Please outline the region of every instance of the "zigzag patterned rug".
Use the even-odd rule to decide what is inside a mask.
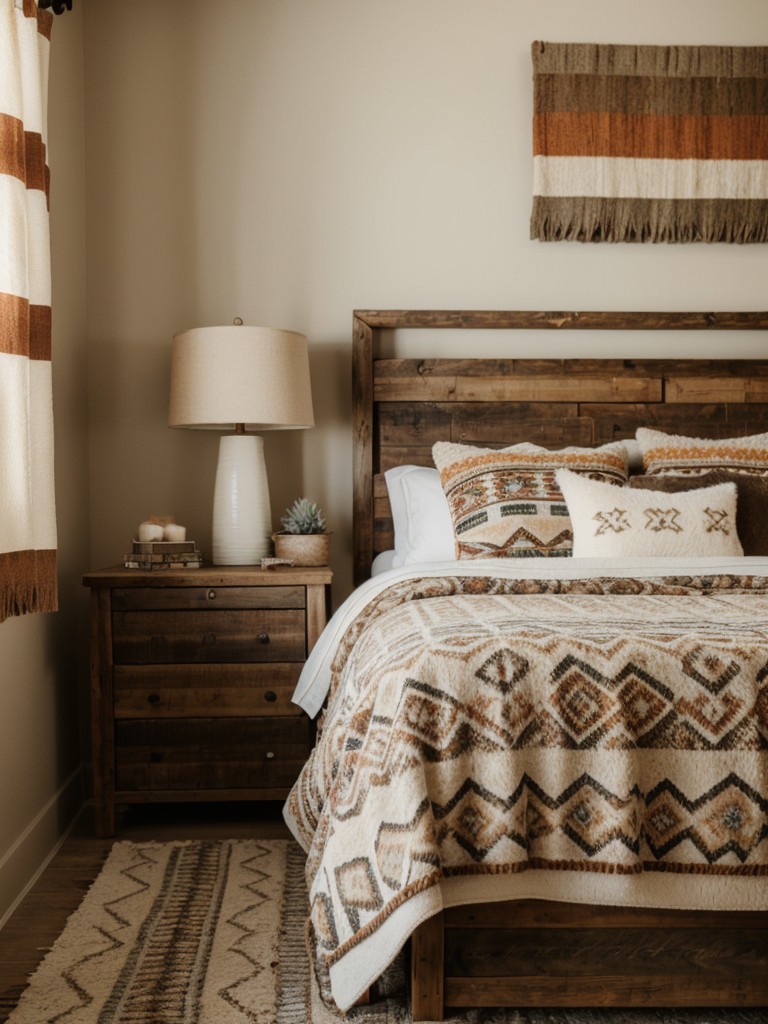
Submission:
[[[32,979],[7,1024],[342,1024],[410,1024],[402,962],[393,965],[384,981],[387,997],[380,1003],[351,1011],[344,1019],[321,1004],[309,972],[304,935],[307,900],[303,874],[304,856],[297,844],[286,841],[229,840],[156,843],[116,843],[96,881]],[[473,1012],[450,1019],[455,1024],[706,1024],[762,1024],[766,1011],[731,1011],[509,1010]]]

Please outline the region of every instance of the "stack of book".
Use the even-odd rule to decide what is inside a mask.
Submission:
[[[142,542],[135,539],[132,543],[132,551],[124,556],[124,567],[151,571],[158,570],[174,570],[198,568],[202,567],[202,554],[196,549],[194,541],[160,541]]]

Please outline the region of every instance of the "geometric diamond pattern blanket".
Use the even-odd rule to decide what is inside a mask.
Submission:
[[[398,581],[377,596],[347,630],[334,657],[331,691],[315,749],[287,801],[286,818],[308,854],[307,873],[316,968],[327,995],[344,1010],[379,975],[419,923],[449,904],[530,897],[598,903],[720,909],[768,909],[768,580],[764,577],[715,576],[644,579],[529,580],[452,576]]]

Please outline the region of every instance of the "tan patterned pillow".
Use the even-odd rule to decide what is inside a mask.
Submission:
[[[572,533],[567,507],[555,478],[557,469],[566,467],[603,481],[621,484],[627,481],[627,454],[625,446],[619,442],[592,449],[574,447],[551,451],[532,444],[520,444],[505,449],[495,450],[438,441],[433,448],[433,456],[449,506],[456,538],[458,559],[571,555]]]
[[[706,439],[667,434],[650,428],[637,428],[636,437],[642,451],[644,471],[648,474],[696,475],[715,469],[723,469],[735,472],[768,475],[768,433],[724,439]]]
[[[561,469],[556,477],[566,500],[574,531],[573,555],[577,557],[677,557],[742,556],[743,550],[736,529],[736,484],[731,482],[678,493],[610,486]]]

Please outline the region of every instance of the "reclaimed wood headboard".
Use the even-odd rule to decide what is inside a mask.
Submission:
[[[354,433],[354,577],[356,586],[369,576],[373,556],[394,546],[392,523],[383,472],[396,465],[432,465],[431,446],[439,439],[492,447],[505,446],[526,440],[556,449],[571,444],[587,446],[633,437],[638,426],[653,426],[666,432],[708,437],[736,436],[768,430],[768,361],[719,359],[392,359],[379,356],[381,331],[421,328],[429,329],[662,330],[669,331],[768,330],[768,312],[697,312],[391,311],[354,312],[353,359]]]

